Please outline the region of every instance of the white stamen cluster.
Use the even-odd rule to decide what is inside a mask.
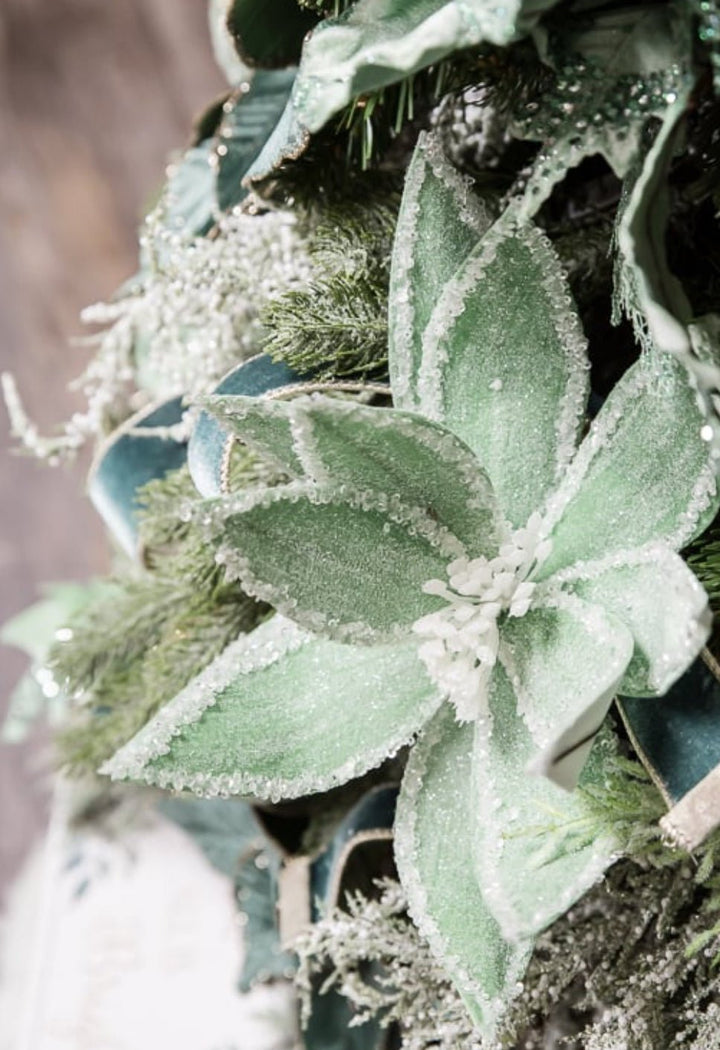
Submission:
[[[420,618],[412,629],[425,640],[419,649],[419,654],[432,678],[445,692],[455,707],[458,720],[464,722],[476,720],[486,708],[488,681],[497,659],[500,637],[498,622],[502,614],[514,617],[523,617],[530,607],[536,586],[530,579],[532,572],[549,554],[551,543],[542,536],[543,522],[539,514],[533,513],[526,526],[513,532],[494,558],[456,559],[447,566],[449,582],[433,579],[424,584],[423,591],[447,600],[444,608]]]

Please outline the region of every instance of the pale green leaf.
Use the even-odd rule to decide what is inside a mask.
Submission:
[[[318,398],[291,403],[298,453],[311,477],[319,483],[347,484],[360,491],[370,490],[386,494],[389,501],[399,499],[402,504],[419,507],[434,521],[446,528],[464,544],[471,556],[494,556],[502,539],[502,527],[489,479],[468,447],[448,430],[419,416],[398,411]]]
[[[422,358],[422,335],[443,287],[454,274],[490,224],[488,209],[474,194],[469,180],[461,176],[445,157],[441,143],[436,137],[421,135],[408,168],[394,242],[388,300],[389,342],[389,370],[394,402],[397,408],[411,410],[417,408],[417,380]]]
[[[624,623],[597,605],[591,605],[574,595],[550,592],[534,602],[530,610],[521,618],[508,617],[502,627],[500,659],[512,683],[517,699],[517,714],[524,719],[536,750],[534,768],[565,789],[574,788],[633,653],[633,637]]]
[[[312,637],[278,615],[232,645],[155,716],[153,720],[103,767],[102,771],[116,778],[129,778],[176,789],[188,789],[202,795],[244,794],[262,798],[291,798],[330,788],[368,771],[409,741],[438,706],[441,699],[417,658],[415,644],[370,647],[348,646]]]
[[[479,1029],[490,1035],[511,998],[515,995],[530,954],[530,946],[512,946],[504,938],[481,893],[474,869],[472,850],[474,838],[478,850],[484,849],[485,831],[475,819],[472,790],[473,726],[457,724],[450,706],[444,705],[428,726],[411,753],[401,789],[395,824],[395,849],[399,874],[408,898],[410,914],[461,993]]]
[[[577,793],[568,793],[546,779],[528,776],[527,768],[536,747],[522,719],[517,716],[517,697],[502,667],[497,667],[493,676],[490,697],[490,718],[477,724],[472,770],[477,794],[471,811],[476,831],[474,857],[485,900],[507,939],[525,943],[560,916],[601,877],[616,855],[617,845],[610,837],[587,835],[586,811]],[[596,741],[580,785],[603,785],[606,762],[614,747],[609,737],[602,736]]]
[[[662,696],[687,669],[701,651],[710,632],[710,616],[706,594],[697,579],[679,556],[665,546],[653,544],[633,551],[623,552],[606,559],[582,565],[563,574],[563,585],[588,602],[602,606],[627,625],[634,638],[633,657],[618,687],[619,694],[630,696]]]
[[[494,556],[502,540],[502,530],[490,482],[468,447],[443,427],[408,413],[325,397],[313,396],[281,401],[243,397],[213,399],[208,406],[241,438],[292,476],[303,476],[318,484],[346,485],[355,490],[384,494],[389,506],[398,501],[406,505],[420,508],[433,520],[446,528],[466,546],[471,556]]]
[[[657,541],[679,550],[710,523],[718,508],[718,492],[710,445],[700,437],[704,419],[685,367],[669,354],[646,354],[624,374],[604,404],[551,502],[548,521],[553,526],[551,554],[539,570],[538,578],[544,578],[579,561],[594,559]]]
[[[441,607],[443,601],[422,591],[425,582],[445,575],[446,564],[464,550],[459,541],[421,509],[393,501],[382,493],[356,491],[345,485],[317,486],[307,483],[294,483],[268,490],[259,490],[215,506],[214,511],[222,519],[220,560],[224,561],[232,577],[240,579],[247,592],[270,604],[308,629],[339,641],[366,643],[405,639],[413,623],[420,617]]]
[[[420,410],[431,418],[439,420],[469,445],[490,477],[501,509],[513,525],[522,526],[557,482],[575,452],[587,397],[587,363],[584,337],[570,298],[565,277],[553,247],[539,230],[531,225],[513,233],[501,220],[492,227],[446,286],[423,335],[423,359],[419,378]]]
[[[502,5],[490,0],[359,0],[340,16],[320,23],[306,40],[303,48],[294,100],[300,119],[314,132],[356,96],[382,88],[442,59],[454,51],[484,42],[506,44],[530,27],[543,11],[553,5],[557,0],[506,0]]]
[[[209,413],[217,418],[225,431],[231,434],[273,466],[291,478],[302,478],[305,472],[296,452],[287,403],[272,399],[240,395],[212,395],[199,402]]]

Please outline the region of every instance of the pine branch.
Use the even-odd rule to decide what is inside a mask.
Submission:
[[[329,272],[373,273],[377,270],[388,271],[389,267],[401,196],[396,180],[389,180],[370,186],[364,178],[355,185],[353,197],[329,203],[319,214],[314,228],[309,235],[308,248],[314,263]]]
[[[290,292],[271,303],[262,318],[269,331],[264,348],[273,358],[284,360],[300,373],[311,372],[324,379],[376,374],[384,370],[387,360],[386,290],[364,275],[338,274],[314,281],[303,291]]]
[[[331,200],[309,217],[308,248],[317,274],[305,288],[288,292],[269,303],[260,318],[267,331],[264,350],[275,358],[284,360],[299,372],[315,373],[321,379],[374,376],[385,373],[387,358],[387,301],[390,261],[400,199],[399,187],[394,179],[371,180],[363,176],[352,181],[352,194]]]
[[[713,613],[717,616],[720,612],[720,518],[716,518],[706,531],[691,544],[683,553],[688,565],[698,578],[706,590]]]

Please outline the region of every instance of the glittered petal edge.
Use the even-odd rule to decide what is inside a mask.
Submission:
[[[576,453],[583,425],[589,385],[589,364],[587,356],[587,342],[571,298],[562,266],[550,242],[541,230],[533,224],[517,226],[504,214],[485,233],[478,245],[445,287],[422,336],[422,362],[418,379],[419,409],[428,417],[453,429],[463,406],[449,403],[444,387],[446,374],[451,374],[453,359],[461,359],[452,350],[453,331],[458,320],[465,311],[467,298],[478,288],[482,291],[482,282],[497,260],[497,251],[515,241],[526,250],[535,263],[534,274],[547,306],[548,318],[559,346],[562,361],[563,391],[557,403],[553,433],[548,436],[548,450],[553,464],[537,498],[532,498],[533,509],[537,509],[537,500],[546,498],[562,477]],[[494,469],[483,459],[487,451],[480,447],[472,448],[498,488],[500,479],[495,477],[494,470],[506,471],[507,465],[499,462]],[[478,413],[482,412],[482,397],[493,397],[486,390],[478,391]],[[467,353],[482,349],[482,332],[478,332],[478,347],[467,348]],[[530,348],[513,347],[514,353],[530,352]],[[507,441],[516,440],[515,432],[507,435]],[[528,511],[526,506],[520,514],[525,521]],[[461,434],[472,447],[473,441]]]
[[[578,592],[588,601],[603,605],[603,591],[596,586],[610,585],[626,571],[647,569],[656,576],[656,588],[649,599],[653,605],[667,620],[665,634],[666,642],[659,653],[650,652],[648,646],[642,644],[643,624],[638,623],[635,612],[628,603],[620,601],[621,585],[617,597],[613,596],[611,613],[625,623],[635,638],[635,655],[618,687],[619,694],[651,697],[663,695],[678,680],[700,653],[710,634],[712,619],[707,596],[701,584],[680,556],[664,544],[651,543],[642,547],[611,554],[604,558],[578,563],[557,574],[550,582]],[[646,672],[638,667],[639,648],[647,665]],[[677,618],[681,602],[684,621]],[[641,582],[638,578],[634,594]]]
[[[600,836],[589,844],[572,841],[573,828],[582,823],[586,813],[576,793],[567,793],[549,781],[535,781],[520,773],[520,796],[512,794],[493,763],[501,756],[499,739],[509,740],[509,762],[521,770],[532,751],[533,742],[525,726],[512,714],[516,726],[501,731],[497,696],[500,689],[514,690],[502,668],[493,680],[492,716],[476,724],[473,763],[473,781],[476,794],[476,818],[487,844],[480,847],[477,839],[474,853],[476,869],[485,899],[507,940],[521,944],[538,935],[598,881],[609,865],[618,857],[618,844],[612,836]],[[606,733],[597,741],[583,775],[583,783],[597,785],[603,782],[606,754],[614,749],[614,739]],[[521,873],[523,881],[513,888],[513,877]],[[558,893],[553,893],[553,878],[558,885]],[[514,699],[507,705],[514,713]],[[507,850],[516,851],[508,860]]]
[[[255,489],[215,502],[200,513],[214,531],[226,521],[257,509],[263,510],[284,502],[290,504],[304,501],[316,507],[335,505],[359,512],[377,512],[385,517],[387,522],[407,532],[408,538],[418,537],[438,556],[437,571],[441,571],[442,561],[465,556],[466,548],[448,529],[434,521],[422,508],[405,504],[376,491],[358,491],[342,484],[318,485],[303,480],[272,488]],[[225,566],[228,578],[239,580],[248,594],[273,606],[277,611],[310,631],[336,641],[354,644],[378,644],[405,640],[418,613],[406,623],[396,623],[383,630],[359,619],[342,622],[330,612],[300,604],[286,584],[280,582],[270,583],[251,568],[250,560],[231,542],[220,542],[215,561]],[[437,599],[427,599],[428,606],[437,607]]]
[[[385,739],[380,746],[363,748],[361,739],[352,758],[321,774],[310,771],[291,777],[257,775],[239,768],[231,773],[198,773],[170,767],[153,768],[153,762],[170,754],[174,740],[195,724],[218,700],[223,690],[240,676],[251,676],[287,658],[304,647],[330,644],[303,631],[279,614],[252,632],[238,639],[158,713],[135,737],[102,766],[99,772],[116,780],[133,780],[176,791],[189,790],[202,797],[241,795],[276,801],[295,798],[330,789],[375,768],[412,741],[425,722],[435,713],[442,699],[429,684],[411,717],[401,718],[391,739]],[[375,658],[371,650],[363,650],[370,662]]]
[[[492,997],[461,959],[440,926],[429,905],[427,889],[417,865],[418,799],[424,789],[429,760],[441,745],[448,732],[467,734],[472,748],[472,726],[456,724],[452,711],[442,706],[421,735],[410,755],[399,795],[395,825],[395,854],[399,875],[407,896],[410,916],[456,984],[476,1024],[485,1034],[493,1031],[512,998],[519,991],[518,983],[527,967],[532,945],[511,945],[506,943],[489,912],[486,919],[496,931],[494,939],[507,956],[507,964],[500,978],[504,993]],[[462,830],[465,838],[452,844],[453,851],[467,852],[468,869],[473,868],[470,845],[472,832],[466,820]],[[471,905],[486,910],[477,886],[477,899]],[[467,791],[472,790],[469,774],[466,779]],[[480,954],[485,946],[479,942],[477,949]]]
[[[546,586],[541,589],[530,611],[557,615],[557,630],[564,633],[561,617],[566,613],[570,618],[570,627],[579,626],[588,638],[598,641],[598,655],[602,660],[602,678],[598,686],[598,677],[584,663],[582,677],[588,676],[586,689],[573,682],[569,687],[570,695],[566,698],[572,705],[568,711],[557,710],[557,704],[543,708],[540,697],[533,693],[532,663],[528,661],[524,672],[521,664],[526,653],[533,654],[532,620],[528,617],[518,620],[514,628],[519,640],[524,641],[517,659],[505,641],[501,644],[500,658],[517,698],[517,709],[539,751],[528,766],[529,771],[544,777],[569,792],[574,789],[632,656],[633,637],[623,622],[600,606],[585,601],[575,595]],[[524,630],[526,623],[531,631]]]
[[[447,159],[436,135],[421,133],[407,172],[393,248],[389,302],[389,370],[395,405],[401,409],[412,410],[417,408],[417,374],[413,343],[421,338],[422,332],[417,330],[416,289],[412,281],[419,228],[424,219],[420,212],[421,197],[428,188],[428,179],[435,180],[439,188],[449,193],[455,204],[455,219],[460,229],[479,238],[485,233],[492,220],[487,208],[473,192],[471,180],[458,172]]]

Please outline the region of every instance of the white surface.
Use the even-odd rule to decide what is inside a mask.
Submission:
[[[3,928],[0,992],[0,1050],[278,1050],[295,1046],[292,988],[284,984],[256,988],[250,995],[240,996],[235,987],[242,959],[242,938],[236,919],[230,881],[215,871],[183,831],[155,816],[119,842],[84,836],[80,854],[61,826],[51,833],[48,849],[32,858],[13,892]]]

